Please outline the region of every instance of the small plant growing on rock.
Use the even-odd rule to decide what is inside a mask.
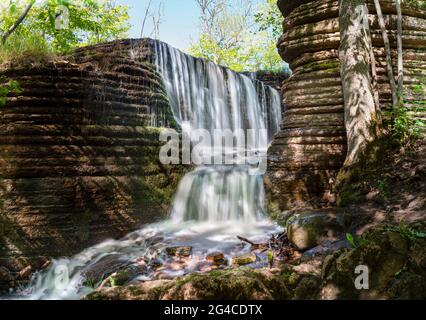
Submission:
[[[399,233],[411,241],[414,241],[418,239],[426,239],[426,232],[421,231],[413,228],[409,226],[403,221],[401,221],[399,226],[397,227],[392,227],[388,228],[388,231],[398,232]]]
[[[274,254],[272,250],[269,250],[268,253],[268,261],[270,268],[272,268],[274,263]]]
[[[352,234],[348,233],[346,235],[346,239],[350,245],[354,248],[358,248],[358,247],[366,245],[368,242],[367,240],[361,237],[354,237]]]
[[[5,106],[7,98],[7,97],[10,93],[19,94],[23,91],[22,90],[19,83],[18,82],[14,80],[10,80],[8,81],[6,77],[2,76],[0,76],[0,107],[1,107]]]

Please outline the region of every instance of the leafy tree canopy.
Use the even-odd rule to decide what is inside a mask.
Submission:
[[[107,41],[126,36],[129,29],[128,18],[128,7],[114,4],[112,0],[43,0],[39,1],[31,0],[27,1],[17,0],[2,0],[0,14],[0,36],[3,37],[14,26],[28,6],[33,4],[22,22],[0,46],[0,62],[24,53],[34,55],[49,52],[66,52],[76,47]]]
[[[282,32],[282,16],[276,4],[276,0],[264,0],[260,1],[246,0],[195,0],[199,5],[201,13],[200,26],[200,33],[197,41],[193,43],[187,51],[192,55],[209,60],[237,71],[254,71],[258,70],[285,71],[290,72],[287,64],[283,62],[277,51],[276,44],[278,39]]]

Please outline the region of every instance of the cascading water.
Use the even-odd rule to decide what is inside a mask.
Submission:
[[[220,250],[227,258],[249,251],[240,246],[236,236],[241,235],[256,241],[264,240],[272,233],[280,231],[280,228],[265,218],[263,211],[264,194],[262,172],[251,164],[242,163],[238,157],[236,161],[226,165],[201,165],[183,178],[176,193],[170,220],[147,226],[120,240],[111,240],[87,249],[71,258],[54,260],[48,270],[35,276],[31,285],[15,296],[16,298],[43,299],[78,299],[94,290],[111,272],[123,269],[132,274],[131,283],[167,277],[174,277],[193,272],[204,271],[206,254]],[[215,130],[224,129],[246,131],[251,129],[260,133],[253,138],[250,147],[244,146],[244,150],[256,155],[265,153],[274,134],[278,131],[281,120],[280,98],[277,91],[251,78],[216,65],[211,62],[189,56],[161,42],[155,42],[155,61],[158,71],[162,76],[176,122],[184,131],[191,132],[201,128],[212,134]],[[165,249],[171,246],[192,246],[192,258],[177,262],[166,254]],[[241,150],[233,146],[219,150],[209,149],[208,156],[240,154]]]
[[[252,78],[239,74],[210,62],[190,56],[161,42],[155,42],[157,69],[162,75],[173,113],[179,125],[183,126],[189,133],[197,129],[206,129],[211,135],[216,130],[230,130],[234,132],[241,130],[245,132],[250,129],[255,132],[251,153],[266,154],[268,146],[274,134],[278,131],[281,120],[281,111],[280,96],[276,90]],[[250,222],[257,221],[263,215],[263,184],[261,172],[253,172],[252,168],[234,163],[230,166],[215,166],[201,167],[186,176],[183,180],[176,195],[172,217],[178,221],[194,220],[201,221],[207,220],[214,223],[235,221]],[[239,153],[235,146],[222,149],[218,153],[231,154]]]

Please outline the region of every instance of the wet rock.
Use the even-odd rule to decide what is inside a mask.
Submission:
[[[82,273],[86,277],[85,285],[92,287],[118,270],[123,268],[127,266],[128,262],[122,260],[120,256],[116,254],[112,254],[114,255],[109,255],[102,258],[97,262],[90,266],[89,266],[87,270]]]
[[[314,258],[320,256],[325,256],[330,254],[343,248],[351,248],[351,245],[346,241],[348,240],[342,239],[344,240],[332,241],[326,241],[320,245],[308,250],[308,251],[304,252],[301,258],[302,261],[306,261]]]
[[[19,272],[18,274],[21,279],[28,279],[32,273],[33,272],[32,267],[31,265],[30,265],[26,267],[20,271]]]
[[[250,264],[256,262],[257,258],[257,256],[253,253],[249,253],[243,255],[232,257],[232,264],[234,265],[238,265],[240,266]]]
[[[162,267],[163,266],[163,262],[158,259],[153,259],[148,262],[148,266],[154,270],[156,270]]]
[[[50,267],[51,264],[51,260],[46,260],[42,265],[40,269],[42,270],[46,270],[49,266]]]
[[[123,270],[117,272],[113,274],[109,277],[109,283],[111,287],[122,286],[134,279],[138,274],[138,269],[137,271],[135,267],[130,267]]]
[[[288,237],[291,243],[295,245],[298,250],[307,250],[323,243],[326,241],[335,241],[342,238],[349,224],[349,215],[342,213],[342,214],[331,212],[323,212],[319,213],[311,212],[308,212],[295,215],[287,221],[287,227]]]
[[[176,247],[169,247],[165,249],[167,254],[170,256],[179,257],[188,257],[191,255],[192,251],[192,247],[190,246],[178,246]]]
[[[211,253],[206,256],[206,260],[211,263],[217,266],[226,265],[227,263],[227,261],[223,253],[219,252],[214,252],[216,253]]]

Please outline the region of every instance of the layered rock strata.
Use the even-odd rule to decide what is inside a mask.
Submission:
[[[283,82],[282,90],[284,106],[284,114],[280,132],[276,135],[269,153],[269,163],[266,181],[270,198],[270,210],[277,213],[290,207],[299,206],[306,207],[317,206],[334,201],[333,192],[333,184],[346,156],[346,134],[344,124],[343,100],[338,53],[340,42],[339,19],[339,1],[323,0],[310,1],[306,0],[289,1],[281,0],[277,2],[284,17],[284,33],[280,39],[278,46],[281,55],[290,65],[294,75]],[[402,2],[403,29],[405,105],[417,119],[426,120],[425,100],[426,96],[426,12],[417,1]],[[377,69],[377,80],[381,106],[385,120],[389,119],[389,112],[391,105],[390,87],[386,70],[386,63],[383,40],[373,2],[368,0],[370,26]],[[396,30],[396,11],[394,1],[386,0],[381,3],[392,47],[394,70],[397,75]]]
[[[112,237],[120,237],[137,228],[142,224],[164,218],[178,182],[186,168],[178,166],[164,166],[159,161],[159,128],[173,125],[173,120],[160,76],[152,64],[152,43],[148,40],[126,40],[80,49],[68,57],[35,66],[16,67],[9,68],[1,73],[5,78],[18,81],[23,93],[8,98],[5,106],[0,108],[0,265],[14,273],[30,264],[37,266],[44,258],[70,255],[88,246]]]

